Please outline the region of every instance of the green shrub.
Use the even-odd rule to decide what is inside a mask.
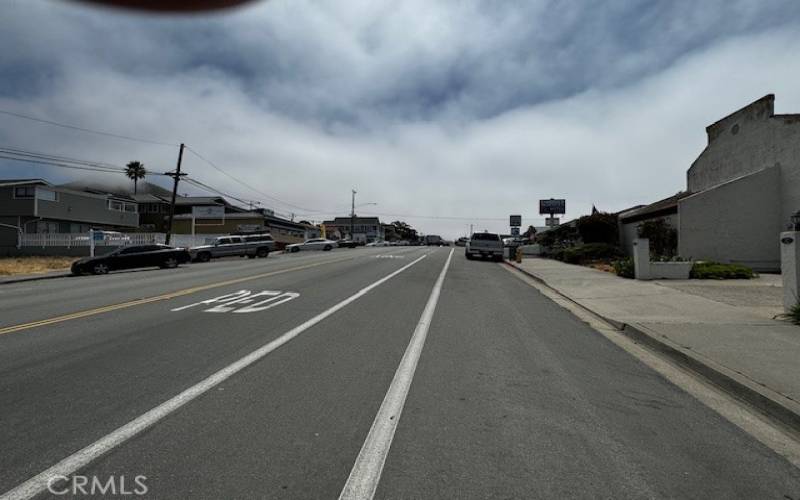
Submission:
[[[800,302],[799,304],[794,305],[786,315],[791,322],[797,325],[800,325]]]
[[[698,262],[693,265],[689,278],[696,279],[750,279],[754,277],[754,272],[749,268],[745,266],[736,264],[725,264],[714,262]]]
[[[594,214],[585,216],[579,218],[576,225],[577,229],[582,241],[587,244],[596,243],[616,244],[619,240],[617,216],[615,214],[601,213],[599,212]]]
[[[577,230],[573,225],[565,224],[555,228],[542,232],[536,234],[535,241],[546,248],[550,248],[569,247],[579,242],[580,236]]]
[[[589,244],[580,245],[553,252],[554,258],[572,264],[580,264],[591,261],[616,259],[623,255],[620,248],[611,244],[601,243],[591,243]]]
[[[630,278],[632,279],[635,278],[635,273],[633,260],[629,258],[619,260],[615,261],[612,264],[614,271],[619,277]]]
[[[659,257],[663,256],[670,257],[674,256],[677,252],[677,245],[678,237],[677,230],[668,223],[663,217],[659,219],[644,221],[638,226],[637,231],[639,237],[649,239],[651,252],[651,257]]]

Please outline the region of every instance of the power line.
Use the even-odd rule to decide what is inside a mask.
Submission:
[[[0,147],[0,158],[15,161],[64,168],[108,173],[125,174],[125,168],[120,166],[107,163],[73,158],[59,155],[30,151],[19,148],[7,147]],[[165,175],[157,172],[148,172],[148,175]]]
[[[316,212],[317,210],[297,205],[280,199],[274,196],[255,188],[250,184],[229,173],[211,161],[189,146],[185,147],[198,158],[206,163],[221,173],[239,184],[260,195],[289,207],[311,212]]]
[[[14,161],[58,167],[72,169],[108,173],[120,174],[125,172],[94,167],[75,165],[63,164],[55,162],[43,160],[39,160],[9,156],[4,155],[0,152],[0,159],[6,159]]]
[[[0,114],[11,116],[36,122],[60,127],[99,135],[111,137],[119,139],[137,142],[164,146],[177,147],[177,144],[140,138],[108,132],[91,129],[87,128],[53,121],[30,116],[6,110],[0,110]]]

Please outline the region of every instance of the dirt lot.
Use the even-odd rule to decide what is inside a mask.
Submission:
[[[58,270],[67,270],[76,257],[0,257],[0,276],[20,275],[41,273]]]

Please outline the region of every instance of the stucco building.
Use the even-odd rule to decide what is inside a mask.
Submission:
[[[706,127],[707,145],[688,170],[686,191],[644,207],[639,207],[620,213],[620,231],[622,243],[627,251],[638,225],[645,220],[663,218],[678,230],[678,254],[686,258],[743,264],[761,271],[780,271],[779,233],[789,225],[791,215],[800,210],[800,114],[774,114],[775,95],[770,94],[757,100]]]
[[[770,94],[706,127],[708,144],[689,169],[687,175],[687,190],[689,195],[678,201],[679,223],[679,253],[687,257],[745,264],[757,270],[780,270],[779,233],[787,228],[791,215],[800,210],[800,114],[774,114],[775,95]]]

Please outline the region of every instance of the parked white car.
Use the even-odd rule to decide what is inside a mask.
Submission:
[[[389,242],[383,241],[374,241],[365,245],[367,246],[365,247],[379,247],[390,246]]]
[[[287,245],[285,251],[294,253],[303,250],[319,250],[328,251],[338,246],[336,241],[320,238],[310,239],[302,243],[293,244]]]

